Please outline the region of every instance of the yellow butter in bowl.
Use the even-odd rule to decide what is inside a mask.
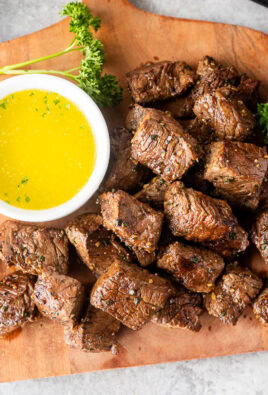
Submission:
[[[37,210],[49,209],[64,203],[77,194],[87,182],[94,168],[96,157],[95,143],[91,128],[86,118],[80,109],[69,100],[57,93],[34,89],[19,91],[7,96],[0,101],[0,199],[13,206],[26,209]]]

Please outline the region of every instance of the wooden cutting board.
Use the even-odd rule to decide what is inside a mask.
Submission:
[[[64,344],[62,327],[55,323],[41,318],[31,325],[26,326],[21,332],[7,340],[0,340],[0,382],[61,375],[115,368],[158,363],[258,351],[268,350],[268,329],[264,329],[255,319],[248,308],[235,327],[223,325],[217,320],[204,314],[201,318],[203,325],[202,331],[197,334],[177,329],[170,330],[151,324],[136,332],[123,328],[120,340],[121,346],[119,355],[114,356],[109,353],[87,354],[71,349]],[[100,16],[103,24],[100,34],[105,46],[107,57],[106,71],[116,74],[125,88],[125,73],[141,63],[149,60],[178,59],[184,60],[194,66],[203,55],[208,54],[220,61],[234,64],[241,72],[245,72],[262,81],[261,91],[264,98],[268,100],[268,38],[265,34],[242,27],[179,19],[151,14],[135,8],[126,0],[89,0],[85,2],[95,15]],[[59,23],[36,33],[0,44],[0,61],[2,66],[56,52],[66,47],[73,37],[68,31],[68,20]],[[43,67],[54,69],[66,69],[76,66],[80,57],[75,53],[44,62]],[[126,90],[123,104],[117,108],[104,111],[110,126],[121,125],[127,109],[129,99]],[[260,258],[253,249],[245,258],[259,269]],[[79,211],[84,212],[91,207],[89,203]],[[79,277],[82,273],[80,269],[76,273]],[[40,64],[32,67],[40,68]]]

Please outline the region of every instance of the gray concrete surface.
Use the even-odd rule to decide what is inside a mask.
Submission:
[[[158,365],[69,376],[12,383],[5,383],[0,385],[0,395],[75,395],[93,394],[98,395],[171,395],[175,394],[194,395],[263,395],[268,393],[267,387],[268,383],[267,373],[268,353],[255,353],[252,354]],[[191,18],[244,25],[267,32],[268,10],[247,0],[130,0],[137,6],[146,10],[179,17]],[[59,20],[58,12],[66,1],[62,0],[0,0],[0,41],[10,39],[39,29]]]

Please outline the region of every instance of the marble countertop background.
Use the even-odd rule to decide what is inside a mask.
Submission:
[[[22,382],[0,384],[0,395],[74,395],[92,394],[97,395],[109,394],[114,395],[171,395],[175,394],[194,395],[262,395],[267,394],[268,380],[267,370],[268,362],[268,352],[243,355],[173,363],[92,373]],[[250,27],[268,33],[268,9],[247,0],[129,0],[136,6],[152,12],[179,17],[237,24]],[[67,0],[0,0],[0,42],[35,31],[59,20],[58,13]]]

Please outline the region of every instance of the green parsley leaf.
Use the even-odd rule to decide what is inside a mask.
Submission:
[[[28,182],[28,178],[26,177],[25,177],[21,180],[21,184],[24,184]]]
[[[232,231],[230,231],[229,234],[229,238],[231,239],[235,239],[236,237],[236,232]]]
[[[74,51],[80,51],[82,55],[81,65],[69,70],[57,70],[57,74],[59,74],[70,79],[75,82],[100,106],[113,106],[118,104],[122,99],[122,89],[115,76],[108,74],[103,74],[103,68],[105,61],[105,56],[103,44],[99,39],[95,38],[93,34],[98,31],[101,25],[101,21],[99,17],[94,17],[85,4],[77,1],[73,1],[66,5],[61,12],[61,15],[70,17],[69,31],[74,34],[74,38],[68,47],[60,52],[54,54],[12,65],[8,65],[0,68],[0,74],[10,74],[10,69],[14,75],[16,69],[19,74],[27,74],[29,69],[23,69],[23,67]],[[55,74],[55,70],[41,70],[48,74]],[[45,96],[45,104],[47,104],[47,99]],[[41,71],[36,69],[36,74]],[[5,109],[5,104],[0,105]],[[32,74],[35,70],[31,70]],[[41,116],[45,117],[45,113]]]
[[[268,103],[259,103],[257,107],[258,120],[259,124],[263,127],[263,132],[265,136],[265,143],[268,144]]]

